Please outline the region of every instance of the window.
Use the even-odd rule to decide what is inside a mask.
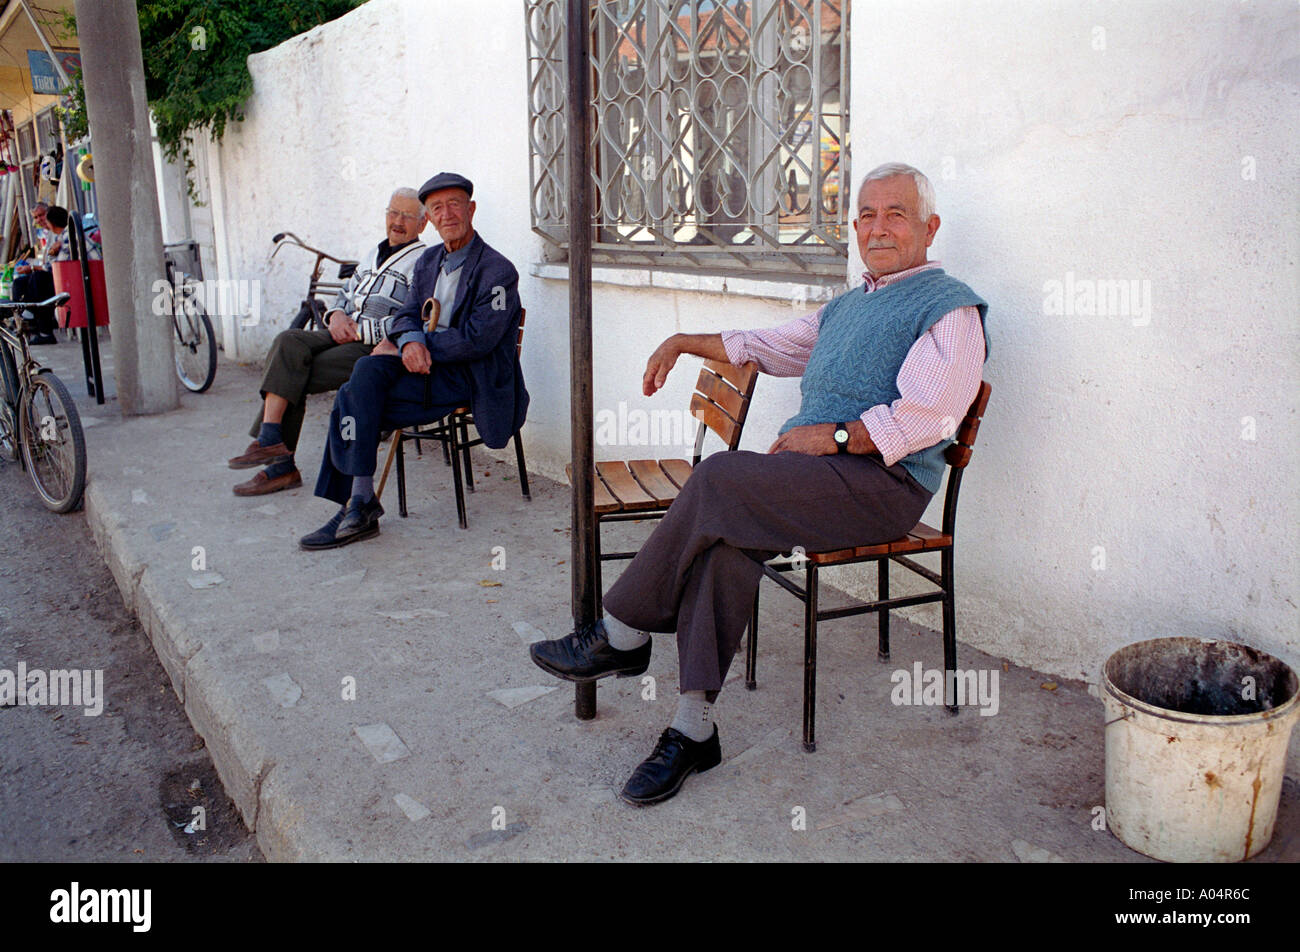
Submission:
[[[611,0],[591,3],[593,120],[594,257],[597,263],[697,269],[726,273],[759,271],[782,277],[821,275],[842,278],[847,254],[848,112],[847,0]],[[564,4],[561,0],[528,0],[532,226],[561,256],[567,243],[567,202]]]

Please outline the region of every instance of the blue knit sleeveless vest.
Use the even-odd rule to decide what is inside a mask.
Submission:
[[[945,314],[964,305],[977,307],[983,327],[988,304],[965,284],[947,275],[941,268],[933,268],[869,293],[859,287],[840,295],[826,305],[821,317],[818,336],[801,381],[802,402],[799,412],[781,427],[781,434],[796,426],[853,421],[873,405],[890,404],[901,396],[896,384],[899,370],[914,342]],[[945,464],[942,451],[952,442],[951,438],[908,456],[900,461],[909,474],[932,494],[940,487]],[[985,328],[986,360],[989,339]]]

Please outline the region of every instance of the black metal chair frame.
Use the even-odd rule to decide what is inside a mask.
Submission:
[[[957,506],[962,477],[992,387],[984,381],[957,434],[957,440],[946,450],[948,469],[941,532],[946,542],[922,522],[902,539],[871,548],[888,548],[888,554],[848,555],[822,563],[813,560],[817,553],[806,554],[800,563],[764,563],[762,572],[804,604],[805,636],[803,668],[803,750],[815,752],[815,726],[817,626],[819,622],[876,612],[878,617],[878,661],[889,661],[889,614],[893,609],[942,601],[945,707],[949,714],[956,715],[958,711],[952,691],[956,668],[954,551]],[[874,601],[828,610],[819,609],[820,568],[861,563],[874,560],[878,568],[877,597]],[[889,564],[892,560],[938,587],[926,593],[890,598],[889,593]],[[748,690],[756,690],[757,639],[759,594],[756,590],[747,641],[745,685]],[[941,566],[938,572],[915,561],[910,554],[939,553]],[[803,587],[784,575],[802,568],[805,574]]]
[[[470,450],[474,446],[484,445],[481,436],[469,439],[468,428],[475,423],[472,413],[468,409],[456,411],[432,423],[401,430],[396,452],[396,465],[400,515],[404,518],[408,517],[404,460],[404,445],[409,439],[416,442],[417,454],[422,456],[422,440],[438,441],[442,446],[445,462],[452,468],[459,527],[467,530],[465,492],[475,492]],[[516,430],[513,437],[522,496],[531,502],[527,472],[520,430]],[[517,359],[521,351],[526,309],[522,309],[517,335]]]
[[[416,441],[418,454],[422,455],[421,441],[430,440],[442,444],[445,462],[452,468],[459,527],[467,530],[467,517],[464,492],[475,492],[470,452],[471,447],[484,444],[481,435],[469,440],[467,428],[475,423],[471,412],[455,412],[430,425],[428,429],[403,429],[397,449],[396,464],[400,516],[408,517],[403,446],[409,440]],[[513,437],[522,496],[530,502],[531,498],[520,430],[516,430]]]

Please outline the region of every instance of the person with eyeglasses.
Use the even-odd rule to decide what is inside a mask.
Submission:
[[[260,390],[263,403],[249,433],[255,439],[242,454],[227,461],[231,469],[264,467],[249,480],[233,487],[237,496],[260,496],[302,486],[302,479],[294,457],[309,394],[336,390],[349,379],[355,363],[387,338],[393,316],[410,296],[414,267],[427,246],[418,238],[428,223],[416,189],[402,186],[394,191],[385,210],[385,238],[361,255],[359,264],[324,315],[328,331],[289,330],[279,333],[270,349]]]
[[[357,363],[351,377],[336,395],[315,494],[340,506],[326,525],[299,540],[302,550],[334,548],[377,536],[382,509],[373,484],[381,432],[438,420],[464,404],[471,408],[476,428],[487,448],[502,448],[524,423],[529,402],[516,347],[521,316],[517,268],[503,255],[486,243],[474,228],[473,182],[458,173],[440,172],[422,185],[418,196],[442,241],[425,252],[415,266],[411,297],[395,316],[391,338]]]

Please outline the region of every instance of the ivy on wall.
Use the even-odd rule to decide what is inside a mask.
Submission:
[[[254,85],[246,63],[248,55],[269,49],[292,37],[359,7],[366,0],[261,0],[256,4],[243,0],[137,0],[147,99],[156,122],[159,141],[169,159],[182,159],[188,170],[193,165],[189,153],[193,133],[204,130],[220,141],[228,122],[243,120],[243,107]],[[69,140],[75,139],[74,130],[84,135],[87,127],[84,87],[78,73],[64,92],[68,104],[60,111]],[[76,34],[75,19],[70,12],[63,23],[66,31]]]

